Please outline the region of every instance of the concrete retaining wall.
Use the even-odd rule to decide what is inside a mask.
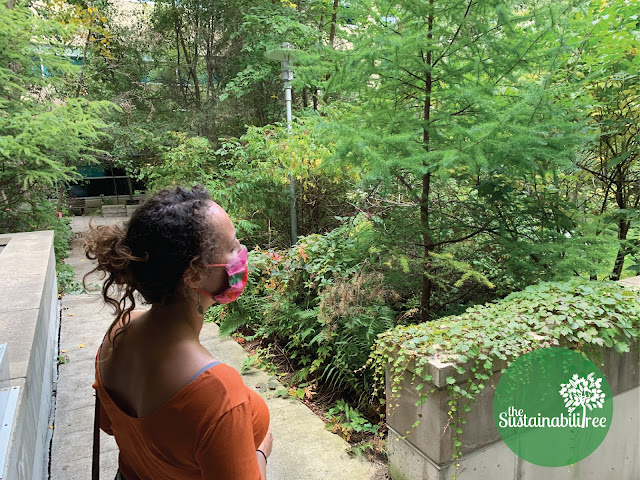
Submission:
[[[38,480],[48,478],[48,454],[50,435],[49,421],[52,409],[52,397],[55,386],[57,371],[57,346],[60,315],[53,245],[54,235],[52,231],[0,235],[0,244],[6,244],[0,255],[0,343],[7,342],[9,355],[10,384],[20,388],[17,410],[9,445],[8,460],[2,473],[2,480]]]
[[[487,383],[487,387],[477,396],[463,428],[460,464],[457,480],[520,480],[577,480],[609,478],[632,480],[640,479],[640,407],[640,353],[637,342],[629,353],[619,354],[612,349],[604,349],[602,370],[612,390],[614,405],[612,424],[605,440],[593,454],[571,467],[539,467],[523,460],[514,454],[501,439],[494,422],[493,409],[493,398],[503,362],[495,362],[493,375]],[[427,368],[433,377],[433,383],[422,391],[435,388],[422,405],[415,405],[420,396],[411,382],[412,364],[405,371],[400,398],[391,399],[389,379],[387,374],[387,409],[389,470],[393,480],[447,480],[457,473],[451,457],[453,452],[452,428],[448,428],[449,398],[444,380],[448,375],[456,378],[457,384],[464,388],[468,374],[458,375],[453,364],[444,364],[434,359]],[[418,418],[422,419],[417,427],[412,427]]]

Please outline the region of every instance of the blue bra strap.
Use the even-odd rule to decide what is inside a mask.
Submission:
[[[204,372],[210,368],[220,363],[219,361],[214,361],[202,368],[199,372],[194,375],[188,383],[189,384],[192,382],[199,376]]]

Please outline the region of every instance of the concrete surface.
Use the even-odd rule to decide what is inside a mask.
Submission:
[[[461,438],[461,472],[457,479],[551,479],[566,480],[600,478],[612,475],[619,480],[640,480],[640,462],[637,454],[640,449],[640,360],[639,342],[632,342],[630,352],[621,354],[610,348],[602,348],[602,370],[610,386],[614,402],[614,415],[611,427],[605,440],[595,452],[571,468],[542,468],[524,461],[511,452],[501,439],[494,421],[493,404],[495,389],[502,375],[498,370],[488,381],[487,387],[477,395],[471,410],[467,415]],[[450,374],[461,388],[466,388],[468,374],[457,374],[450,364],[432,359],[426,369],[435,379],[423,391],[434,388],[423,403],[416,406],[420,396],[415,387],[419,380],[411,381],[414,364],[409,364],[401,386],[401,396],[392,399],[389,394],[391,390],[390,379],[387,371],[387,408],[389,472],[394,480],[446,480],[456,473],[452,467],[453,441],[448,414],[450,397],[441,379]],[[635,277],[620,283],[632,288],[640,285],[640,277]],[[438,369],[445,370],[447,374],[437,373]],[[412,427],[419,417],[421,423]],[[456,407],[461,411],[462,407],[460,403]]]
[[[0,235],[0,243],[7,243],[0,256],[0,343],[8,343],[10,379],[11,389],[19,388],[17,408],[9,444],[8,460],[2,473],[2,480],[27,480],[45,478],[47,474],[50,438],[49,420],[51,415],[52,393],[55,388],[59,309],[52,231]]]
[[[92,386],[95,354],[105,332],[113,318],[113,311],[105,306],[97,291],[83,294],[63,297],[60,342],[61,355],[68,357],[68,362],[60,365],[52,453],[51,480],[77,480],[90,478],[94,398]],[[273,451],[268,464],[268,480],[324,480],[328,478],[338,480],[366,480],[386,477],[379,466],[349,457],[346,452],[349,444],[325,429],[325,424],[304,405],[294,400],[276,398],[268,391],[262,394],[269,407],[274,438]],[[205,324],[201,334],[201,342],[215,358],[239,370],[248,353],[231,338],[219,338],[216,324]],[[117,466],[117,447],[112,437],[101,432],[101,473],[105,479],[113,479]],[[84,257],[77,241],[67,263],[72,264],[78,278],[91,269],[91,262]],[[267,384],[270,376],[264,372],[253,369],[242,376],[245,382],[251,389],[260,384]],[[88,225],[87,217],[75,217],[72,226],[79,235]],[[122,223],[127,219],[97,219],[93,224]],[[87,283],[96,285],[100,279],[91,276]]]
[[[456,479],[461,480],[598,480],[605,478],[620,480],[637,480],[640,476],[640,458],[638,454],[638,426],[640,422],[640,413],[637,408],[640,403],[640,388],[636,387],[614,397],[613,417],[610,429],[602,444],[591,455],[572,466],[562,467],[543,467],[532,464],[515,455],[502,440],[460,457],[460,466]],[[393,460],[389,467],[392,480],[450,480],[456,473],[456,468],[452,461],[438,465],[407,441],[402,440],[402,434],[390,428],[388,438],[388,454]]]
[[[418,449],[427,458],[439,466],[450,462],[453,451],[452,429],[447,427],[449,423],[448,412],[450,408],[448,404],[450,397],[445,387],[436,388],[421,405],[415,406],[421,397],[414,387],[419,381],[410,382],[412,370],[410,365],[402,383],[400,398],[392,399],[388,396],[387,423],[390,428],[405,437],[404,442]],[[498,370],[487,382],[487,387],[476,395],[471,412],[466,415],[467,420],[460,439],[462,443],[461,450],[463,454],[468,454],[501,440],[494,421],[493,406],[495,388],[502,375]],[[634,342],[629,353],[621,354],[610,348],[602,348],[603,372],[614,396],[638,387],[640,383],[640,371],[638,367],[640,355],[638,342]],[[461,388],[468,389],[467,374],[452,374]],[[422,420],[416,428],[412,427],[418,417]],[[435,362],[449,371],[448,364]],[[387,392],[390,391],[389,375],[387,375]],[[460,403],[456,407],[461,411],[464,405]],[[398,463],[391,455],[391,463]],[[640,448],[640,442],[637,438],[635,442]],[[434,380],[442,376],[434,374]],[[393,452],[398,452],[400,447],[396,447]]]

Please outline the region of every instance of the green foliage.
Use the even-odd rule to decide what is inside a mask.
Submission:
[[[504,245],[504,252],[517,253],[514,263],[535,262],[528,283],[546,278],[550,260],[566,255],[567,245],[561,238],[581,237],[583,226],[569,214],[577,207],[564,191],[566,179],[577,169],[572,162],[588,135],[581,131],[585,121],[563,83],[554,83],[546,72],[556,72],[569,50],[559,40],[574,11],[568,2],[546,2],[533,8],[507,1],[472,3],[461,1],[443,3],[423,1],[401,3],[376,0],[359,4],[361,23],[348,37],[354,48],[335,54],[339,72],[331,77],[328,88],[353,95],[329,111],[325,121],[326,134],[336,139],[335,153],[330,160],[334,168],[349,167],[357,172],[365,184],[380,184],[382,199],[398,195],[395,208],[414,217],[404,247],[405,255],[419,251],[422,257],[421,315],[423,320],[436,318],[443,308],[465,292],[447,299],[437,296],[447,279],[435,258],[441,258],[453,244],[464,243],[483,255],[495,244]],[[579,265],[578,256],[570,256],[556,278],[590,274],[588,261]],[[541,255],[526,255],[520,244],[539,251]],[[513,280],[521,286],[522,277]]]
[[[56,92],[56,88],[65,89],[64,76],[73,73],[75,66],[60,57],[63,38],[72,36],[73,31],[52,20],[46,20],[32,13],[26,6],[17,5],[11,10],[3,4],[0,9],[0,73],[3,94],[0,103],[0,158],[2,162],[0,177],[0,186],[5,192],[4,199],[10,207],[20,201],[15,197],[22,197],[35,186],[50,186],[60,181],[68,180],[74,176],[74,166],[81,162],[88,162],[96,152],[92,144],[100,138],[101,131],[105,126],[101,119],[112,106],[110,102],[89,102],[80,98],[72,99],[64,98],[64,92]],[[13,192],[7,187],[10,179],[17,191]],[[53,76],[46,75],[45,71],[56,72]]]
[[[469,385],[465,390],[457,385],[454,376],[446,379],[449,396],[449,415],[452,419],[454,450],[454,459],[460,456],[459,430],[476,394],[486,386],[486,382],[494,372],[498,361],[503,361],[506,366],[528,351],[553,346],[573,348],[600,364],[602,347],[613,348],[619,353],[627,352],[640,335],[640,291],[627,289],[614,282],[597,282],[576,279],[566,282],[544,282],[511,294],[497,303],[470,307],[463,314],[423,324],[397,327],[379,336],[369,362],[374,367],[379,393],[384,390],[385,370],[389,370],[391,393],[391,408],[400,391],[402,380],[407,377],[408,364],[420,395],[419,403],[425,402],[428,394],[423,387],[433,381],[428,365],[435,354],[441,360],[457,363],[459,374],[470,373]]]
[[[60,2],[0,9],[0,232],[55,229],[60,292],[77,292],[71,269],[62,263],[71,233],[51,201],[82,164],[103,161],[147,182],[150,193],[167,186],[205,184],[234,219],[240,239],[253,247],[248,291],[235,303],[211,309],[225,335],[245,325],[288,355],[297,372],[287,396],[305,397],[318,380],[359,397],[362,412],[387,361],[396,375],[411,359],[423,381],[418,391],[428,395],[425,359],[436,353],[456,356],[462,368],[472,369],[472,385],[465,391],[449,378],[451,418],[466,410],[496,362],[545,345],[569,345],[582,350],[605,346],[623,351],[638,332],[637,298],[610,284],[589,283],[579,278],[614,278],[640,272],[638,125],[638,15],[633,1],[617,0],[520,2],[504,0],[442,2],[370,0],[347,4],[327,1],[187,2],[148,3],[134,22],[118,22],[116,4],[84,6]],[[263,56],[286,39],[305,52],[295,63],[292,131],[276,121],[284,116],[278,63]],[[378,431],[344,402],[333,408],[334,424],[352,434]],[[294,179],[300,241],[291,247],[289,218],[290,180]],[[65,48],[83,38],[88,54],[79,68],[65,58]],[[265,367],[274,351],[265,347],[246,362]],[[468,308],[524,290],[500,302]],[[435,320],[430,324],[412,325],[421,318]]]
[[[181,133],[174,132],[169,134],[173,145],[164,149],[158,156],[157,162],[144,164],[138,170],[138,177],[145,180],[150,193],[159,191],[164,188],[179,186],[191,187],[200,184],[208,184],[212,182],[215,174],[216,159],[207,138],[198,137],[189,137]]]
[[[581,93],[586,103],[585,112],[589,120],[588,128],[596,134],[595,141],[582,151],[578,163],[583,172],[593,180],[591,189],[599,193],[599,210],[603,217],[617,227],[618,249],[615,262],[610,271],[609,277],[614,280],[621,278],[626,257],[637,255],[640,251],[638,242],[628,238],[630,227],[638,221],[638,208],[640,204],[640,191],[634,186],[640,183],[640,87],[638,72],[640,67],[638,52],[640,41],[637,8],[628,2],[620,0],[612,0],[604,2],[591,2],[584,6],[574,18],[571,40],[576,46],[566,68],[566,75],[580,80]],[[584,34],[584,23],[590,25],[588,34]],[[615,47],[610,43],[610,38],[615,38]]]
[[[239,30],[231,35],[235,39],[242,39],[242,46],[238,56],[235,60],[238,70],[234,77],[225,85],[224,92],[221,96],[221,101],[228,97],[243,98],[255,96],[257,88],[267,86],[275,93],[277,85],[274,81],[279,78],[280,68],[279,62],[265,58],[265,53],[277,48],[285,40],[301,48],[313,44],[317,36],[316,29],[305,23],[299,11],[283,2],[258,3],[258,2],[242,12],[242,20]]]
[[[86,292],[85,291],[80,281],[75,280],[73,268],[69,265],[60,262],[57,267],[58,293],[62,295],[72,295]]]
[[[297,245],[283,252],[255,250],[250,252],[250,277],[246,293],[232,304],[216,307],[212,316],[221,324],[220,334],[229,334],[239,327],[248,325],[255,331],[255,335],[278,343],[291,360],[299,366],[294,381],[303,382],[318,378],[337,388],[346,389],[364,397],[371,387],[371,372],[357,372],[365,365],[371,346],[379,334],[392,326],[395,313],[387,304],[395,295],[384,283],[384,276],[368,262],[374,243],[370,222],[362,218],[358,218],[324,235],[311,235],[300,239]]]
[[[289,187],[290,175],[295,182],[298,219],[298,231],[303,235],[322,232],[337,225],[334,217],[342,213],[346,206],[345,196],[350,184],[344,173],[338,174],[321,169],[320,165],[331,154],[329,144],[318,140],[313,133],[314,118],[298,122],[289,132],[286,126],[279,124],[257,127],[251,126],[242,137],[221,139],[221,146],[215,153],[222,158],[216,172],[219,181],[209,183],[211,191],[216,193],[216,200],[235,217],[246,220],[238,225],[245,242],[269,246],[283,246],[291,243],[289,236],[290,217],[283,213],[288,212],[291,198]]]
[[[102,119],[114,107],[110,102],[100,101],[92,102],[82,98],[70,98],[66,97],[78,69],[63,56],[65,43],[76,33],[75,28],[56,21],[43,4],[33,8],[19,3],[10,9],[3,2],[0,6],[0,122],[0,231],[4,233],[26,231],[53,230],[60,293],[76,289],[71,270],[62,262],[67,252],[71,235],[68,219],[58,217],[58,210],[64,210],[62,204],[57,207],[48,199],[57,197],[59,187],[78,176],[75,168],[80,164],[95,161],[95,156],[102,152],[94,146],[104,135],[105,124]]]
[[[325,417],[328,421],[326,427],[334,433],[339,433],[345,440],[350,441],[352,436],[359,433],[365,433],[378,434],[380,429],[379,425],[373,424],[363,416],[357,409],[353,408],[341,398],[335,406],[331,408],[325,413]]]

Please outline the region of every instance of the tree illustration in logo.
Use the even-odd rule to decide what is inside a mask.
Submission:
[[[575,373],[568,384],[561,384],[560,394],[564,399],[565,407],[568,408],[568,412],[572,413],[576,408],[581,406],[583,410],[582,424],[581,428],[586,428],[586,413],[587,407],[590,411],[596,408],[603,408],[605,395],[601,389],[602,378],[594,378],[594,373],[591,372],[584,378]]]

